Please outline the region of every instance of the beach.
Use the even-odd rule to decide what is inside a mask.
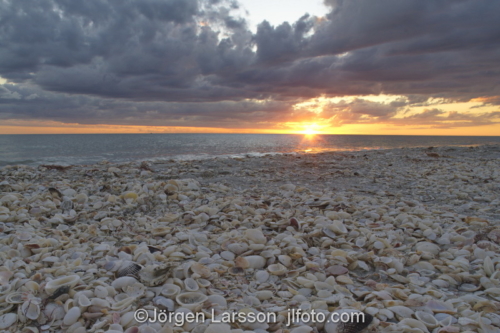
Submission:
[[[323,313],[326,317],[342,309],[356,309],[374,318],[369,326],[354,325],[354,330],[368,332],[500,332],[500,144],[462,147],[435,147],[311,153],[264,154],[260,156],[217,157],[198,160],[139,161],[123,163],[104,162],[88,165],[9,165],[0,169],[0,330],[11,332],[208,332],[312,332],[343,333],[346,327],[298,317],[288,325],[290,311]],[[138,321],[136,310],[146,311],[148,318],[158,318],[158,311],[188,315],[203,312],[203,320]],[[274,313],[277,320],[221,320],[225,318],[251,317]]]

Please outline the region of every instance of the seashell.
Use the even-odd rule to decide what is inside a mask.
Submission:
[[[191,278],[188,278],[184,280],[184,286],[186,291],[196,291],[199,289],[199,285],[198,284],[195,280]]]
[[[66,287],[72,288],[80,282],[80,277],[77,275],[69,275],[71,276],[67,276],[52,280],[46,283],[45,288],[46,293],[50,295],[53,295],[59,288]]]
[[[128,297],[111,305],[111,310],[118,311],[124,310],[125,309],[135,301],[135,297]]]
[[[10,279],[10,278],[15,274],[9,271],[0,271],[0,286],[4,286],[9,284],[8,283]]]
[[[415,312],[411,309],[407,307],[397,305],[399,306],[393,306],[386,308],[395,314],[400,320],[403,318],[411,318],[414,313]]]
[[[130,297],[138,298],[142,297],[145,293],[146,291],[146,287],[140,283],[134,283],[134,284],[127,286],[122,290]]]
[[[252,268],[255,269],[260,269],[264,268],[266,264],[266,260],[264,257],[256,255],[251,255],[253,256],[240,257],[236,257],[235,262],[236,267],[240,267],[244,269]]]
[[[244,234],[245,238],[246,239],[250,240],[252,243],[257,244],[265,244],[267,243],[267,239],[266,238],[263,234],[261,229],[247,229]]]
[[[39,302],[34,302],[34,300],[30,300],[23,303],[21,310],[22,312],[28,319],[35,320],[39,317],[40,313],[40,307],[38,303]]]
[[[482,288],[480,287],[482,286],[476,286],[472,284],[461,284],[458,288],[459,290],[467,292],[471,292],[476,291]]]
[[[192,272],[197,274],[202,278],[206,279],[210,277],[212,272],[211,271],[208,267],[202,264],[195,262],[190,267],[190,268]]]
[[[288,270],[284,265],[280,264],[271,264],[273,265],[269,265],[267,269],[268,270],[270,274],[277,275],[283,275],[287,273],[288,271]]]
[[[199,278],[201,279],[197,279],[196,281],[200,288],[208,288],[211,284],[212,283],[208,280],[204,279]]]
[[[16,314],[12,313],[8,313],[0,316],[0,329],[6,329],[13,326],[16,323],[18,318]]]
[[[422,332],[429,333],[429,331],[424,323],[423,323],[418,320],[417,320],[410,318],[404,318],[399,322],[398,326],[407,326],[411,328],[413,328],[417,329]],[[406,332],[407,331],[406,327],[405,327],[404,331]]]
[[[441,248],[437,245],[433,243],[427,242],[420,242],[415,245],[416,251],[423,252],[428,252],[432,254],[437,255],[441,250]]]
[[[279,255],[278,258],[279,262],[285,266],[285,267],[289,267],[292,263],[292,258],[290,256],[286,255]]]
[[[483,268],[487,276],[491,276],[495,271],[495,269],[492,261],[490,257],[488,255],[483,261]]]
[[[5,299],[6,302],[10,304],[21,304],[25,301],[24,300],[23,298],[24,294],[20,292],[14,292],[9,294],[8,294]]]
[[[331,223],[331,224],[327,226],[327,230],[328,229],[332,231],[336,234],[338,235],[347,234],[348,232],[348,231],[343,222],[344,221],[336,220]]]
[[[258,282],[262,283],[266,282],[269,278],[270,276],[269,272],[262,270],[260,270],[255,273],[255,277]]]
[[[426,305],[429,309],[435,313],[442,313],[453,314],[457,312],[453,307],[453,306],[447,303],[441,301],[435,300],[429,300]]]
[[[260,290],[262,291],[258,291],[255,293],[255,297],[261,301],[268,300],[272,298],[273,296],[273,292],[269,290]]]
[[[499,288],[493,287],[495,288],[489,288],[484,291],[487,294],[491,297],[497,300],[498,301],[500,301],[500,288]]]
[[[98,286],[94,289],[94,293],[96,297],[104,299],[105,298],[108,296],[108,289],[103,286]]]
[[[132,263],[123,265],[125,267],[120,267],[116,272],[116,277],[118,278],[126,276],[133,276],[137,275],[142,268],[143,267],[139,265],[134,263]]]
[[[89,299],[85,294],[81,293],[79,293],[75,299],[78,306],[83,307],[87,307],[91,305],[91,303]]]
[[[197,292],[188,292],[186,293],[182,293],[176,296],[176,300],[178,304],[182,307],[189,309],[193,311],[197,308],[204,302],[209,298],[205,295],[201,293]]]
[[[227,308],[227,302],[225,298],[223,296],[219,295],[211,295],[209,296],[208,297],[208,301],[213,304],[217,304],[220,308]]]
[[[161,291],[161,294],[169,298],[173,298],[178,295],[181,291],[181,288],[174,284],[168,283],[164,285]]]
[[[434,328],[440,325],[438,321],[434,316],[433,314],[427,312],[421,311],[416,311],[415,313],[415,317],[428,328]],[[415,326],[410,326],[413,327]]]
[[[171,268],[177,266],[173,263],[168,263],[161,265],[149,265],[140,271],[138,275],[142,283],[143,283],[147,286],[151,286],[152,287],[157,286],[165,282],[168,277],[168,273],[170,272]]]
[[[245,243],[232,243],[227,245],[227,249],[236,255],[240,255],[242,254],[248,250],[248,245]]]
[[[358,310],[352,309],[342,309],[331,312],[327,317],[327,322],[325,323],[324,330],[327,333],[345,333],[349,332],[357,333],[361,331],[370,325],[373,320],[373,316],[367,313]],[[343,319],[349,318],[349,321]]]
[[[350,271],[345,267],[337,265],[332,265],[334,266],[331,266],[326,269],[326,273],[337,276],[338,275],[343,275],[348,273]]]
[[[175,305],[174,301],[168,298],[162,296],[158,296],[152,299],[153,303],[153,304],[158,307],[162,310],[174,311],[175,307]]]
[[[76,307],[72,307],[66,314],[63,319],[63,324],[69,326],[77,322],[81,315],[81,311],[80,308]]]
[[[43,310],[44,315],[47,317],[52,318],[55,320],[61,320],[65,317],[66,312],[63,306],[56,303],[48,303]]]
[[[352,279],[345,275],[340,275],[335,278],[338,283],[340,283],[350,285],[354,284],[354,281],[353,283]]]
[[[122,290],[128,286],[138,282],[134,277],[130,277],[127,276],[123,277],[118,278],[112,282],[111,286],[115,289],[118,290]]]

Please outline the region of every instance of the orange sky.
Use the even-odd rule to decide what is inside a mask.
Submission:
[[[98,133],[102,134],[107,133],[270,133],[283,134],[304,133],[308,132],[308,126],[300,127],[296,129],[266,129],[253,129],[244,130],[240,129],[188,127],[161,127],[139,126],[101,125],[90,125],[68,124],[51,122],[44,126],[29,125],[13,126],[0,126],[0,133],[5,134],[91,134]],[[372,124],[368,125],[346,125],[336,128],[325,128],[317,131],[315,126],[311,127],[313,133],[324,134],[357,134],[390,135],[429,135],[474,136],[499,136],[500,130],[500,124],[494,125],[444,129],[422,128],[414,128],[380,124]]]
[[[259,124],[258,128],[189,127],[177,126],[143,126],[102,124],[96,125],[85,125],[74,123],[65,123],[53,121],[17,120],[3,120],[0,124],[0,134],[68,134],[101,133],[265,133],[288,134],[296,133],[307,134],[361,134],[384,135],[446,135],[469,136],[500,136],[500,119],[494,117],[488,120],[489,124],[475,125],[481,115],[494,114],[498,111],[498,106],[493,104],[486,104],[490,99],[478,98],[470,101],[461,103],[436,101],[436,106],[413,106],[387,119],[375,118],[363,118],[352,120],[341,120],[342,115],[352,115],[352,109],[341,109],[328,113],[328,108],[332,105],[339,105],[357,100],[374,103],[379,106],[383,106],[398,100],[401,96],[372,95],[364,96],[325,98],[321,97],[295,104],[289,114],[292,121],[285,119],[280,123]],[[442,113],[437,116],[423,122],[420,117],[412,118],[412,115],[420,116],[433,109],[438,108]],[[463,119],[447,118],[455,113],[462,115]]]

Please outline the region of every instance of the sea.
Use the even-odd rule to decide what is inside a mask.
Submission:
[[[28,165],[52,164],[63,165],[92,164],[104,161],[119,163],[134,161],[189,160],[218,157],[223,158],[241,156],[259,156],[265,154],[300,153],[313,153],[331,151],[352,151],[399,148],[453,146],[473,146],[489,144],[500,145],[500,137],[460,136],[422,136],[378,135],[313,135],[291,134],[59,134],[55,135],[46,134],[42,135],[0,135],[0,166],[23,164]]]

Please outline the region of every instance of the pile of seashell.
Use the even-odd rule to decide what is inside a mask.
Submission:
[[[498,208],[500,159],[488,160],[441,158],[435,160],[442,167],[423,177],[435,164],[418,169],[412,161],[400,162],[399,151],[351,153],[360,161],[369,156],[362,178],[356,180],[360,188],[335,189],[317,184],[313,187],[289,183],[298,167],[283,172],[287,182],[275,184],[256,178],[251,188],[192,178],[174,179],[195,162],[177,165],[177,172],[169,172],[170,180],[158,176],[162,171],[143,171],[136,164],[79,166],[63,171],[23,166],[11,166],[0,169],[0,331],[29,333],[52,332],[164,333],[171,332],[217,333],[260,332],[394,332],[500,332],[500,226],[493,207]],[[340,325],[296,319],[286,325],[291,308],[330,315],[335,311],[362,311],[374,320],[371,325]],[[413,198],[407,192],[371,191],[374,175],[384,173],[376,165],[399,162],[398,171],[391,174],[395,182],[412,181]],[[137,309],[145,309],[152,317],[155,310],[172,314],[204,313],[205,322],[139,322],[134,315]],[[276,322],[246,322],[216,323],[226,313],[274,313]],[[417,195],[434,191],[438,187],[447,187],[438,200],[425,202]],[[328,164],[336,155],[319,154],[301,157]],[[254,159],[290,159],[286,156],[249,158],[240,165],[241,170]],[[400,152],[407,155],[425,156],[417,149]]]

